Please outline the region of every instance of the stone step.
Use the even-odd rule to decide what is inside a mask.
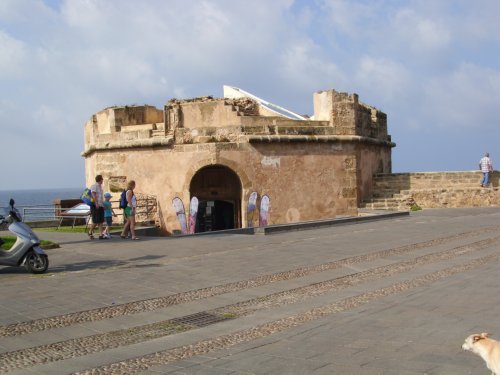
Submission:
[[[480,181],[475,179],[468,181],[422,181],[418,183],[412,182],[411,184],[413,188],[441,186],[446,187],[452,187],[457,185],[465,187],[475,187],[480,185]],[[404,188],[408,189],[410,184],[406,182],[388,181],[382,181],[374,180],[374,186],[378,188],[391,189],[399,189]]]
[[[402,209],[400,205],[386,205],[378,203],[368,203],[362,205],[361,208],[377,210],[382,210],[401,211],[405,210],[407,209]]]
[[[152,135],[153,138],[158,137],[165,137],[166,133],[165,134],[165,130],[153,130],[151,131]]]
[[[383,198],[373,198],[371,199],[362,203],[365,204],[369,204],[376,205],[389,206],[393,207],[401,205],[403,203],[402,201],[390,198],[387,199]]]
[[[386,188],[395,187],[406,187],[408,188],[410,184],[415,188],[426,186],[445,186],[449,187],[457,184],[461,186],[472,186],[470,187],[478,186],[480,182],[479,176],[475,176],[470,178],[452,179],[430,179],[414,180],[384,179],[380,179],[376,178],[374,181],[374,186],[382,187]]]
[[[455,187],[445,186],[441,186],[437,184],[430,186],[424,186],[417,188],[409,189],[405,186],[406,187],[399,187],[395,186],[387,187],[374,186],[373,196],[380,197],[388,197],[393,196],[396,194],[410,195],[413,191],[427,191],[431,190],[440,191],[458,191],[471,190],[484,189],[478,184],[460,184]]]
[[[402,210],[400,205],[392,205],[376,204],[373,203],[365,205],[364,204],[363,208],[378,210],[382,210],[380,209],[387,210],[399,211]]]
[[[374,191],[372,195],[373,198],[393,198],[397,193],[398,195],[398,191]]]

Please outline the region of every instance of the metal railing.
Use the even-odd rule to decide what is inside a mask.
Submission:
[[[20,210],[22,214],[22,218],[24,222],[40,221],[53,220],[56,216],[56,209],[54,205],[48,205],[44,206],[35,206],[21,207]]]
[[[44,226],[47,227],[53,227],[55,226],[59,228],[64,222],[71,222],[71,226],[79,225],[84,223],[87,226],[90,220],[90,212],[83,211],[81,214],[63,214],[68,209],[63,209],[59,208],[54,205],[47,205],[43,206],[30,206],[21,208],[22,218],[23,222],[29,223],[31,226],[38,227]]]
[[[53,204],[49,205],[23,206],[17,207],[22,215],[22,220],[35,226],[45,225],[48,227],[60,227],[64,221],[71,221],[74,228],[77,222],[85,222],[86,227],[90,221],[90,211],[86,213],[72,215],[64,213],[71,208],[61,208],[57,207]],[[158,220],[158,206],[156,196],[137,193],[136,196],[137,201],[136,218],[138,223],[143,222],[156,223]],[[114,221],[115,223],[119,222],[120,224],[125,222],[124,214],[124,210],[119,208],[119,199],[111,201],[114,212],[119,219]],[[0,207],[7,212],[11,208],[5,207]]]

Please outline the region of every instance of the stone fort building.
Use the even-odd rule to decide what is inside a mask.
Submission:
[[[84,152],[87,185],[93,183],[95,175],[102,174],[105,180],[104,190],[119,192],[125,185],[127,180],[136,180],[137,192],[155,196],[158,204],[157,222],[165,232],[172,233],[180,229],[172,201],[174,197],[180,197],[188,210],[190,200],[194,195],[199,199],[198,230],[205,230],[204,223],[210,221],[212,230],[247,227],[247,204],[251,192],[270,197],[269,225],[332,218],[345,215],[356,215],[360,203],[372,195],[374,173],[391,173],[391,149],[395,146],[387,132],[387,115],[375,108],[360,102],[356,94],[351,95],[330,90],[316,92],[313,96],[314,116],[302,116],[262,100],[237,88],[224,86],[224,98],[203,97],[183,100],[172,99],[161,109],[146,105],[107,108],[93,115],[85,125]],[[258,212],[254,217],[254,226],[258,226]]]

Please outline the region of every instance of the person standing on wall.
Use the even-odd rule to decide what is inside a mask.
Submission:
[[[492,162],[489,156],[489,155],[488,151],[483,158],[479,161],[479,169],[482,171],[483,175],[481,182],[481,187],[489,187],[490,179],[490,175],[492,171],[493,173],[493,167]]]
[[[135,233],[136,218],[136,214],[137,200],[134,191],[136,185],[134,179],[128,182],[126,193],[127,205],[124,210],[124,214],[126,219],[126,223],[121,234],[121,238],[127,238],[129,232],[132,240],[139,240]]]
[[[100,234],[98,239],[105,239],[103,232],[104,215],[103,196],[103,188],[102,190],[103,179],[102,175],[97,175],[95,179],[96,183],[92,185],[90,189],[92,194],[93,200],[93,204],[89,207],[91,208],[92,224],[88,234],[90,239],[94,239],[94,235],[93,233],[96,226],[99,227]]]

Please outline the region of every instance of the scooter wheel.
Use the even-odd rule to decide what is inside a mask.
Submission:
[[[49,263],[47,255],[39,254],[31,250],[26,256],[25,265],[26,269],[30,272],[36,274],[44,273],[48,268]]]

